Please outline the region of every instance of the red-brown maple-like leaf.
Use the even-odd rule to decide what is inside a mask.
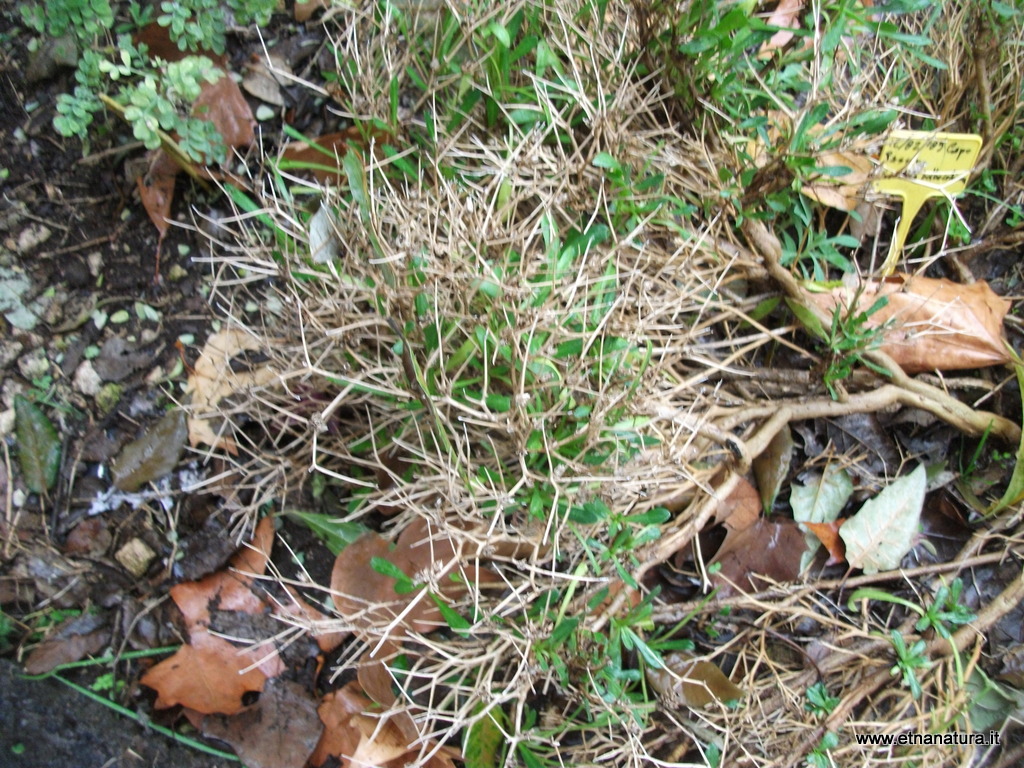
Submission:
[[[207,628],[210,622],[210,610],[237,611],[253,614],[261,613],[269,607],[261,596],[254,591],[254,582],[251,576],[261,576],[265,571],[273,542],[274,531],[272,518],[266,517],[258,523],[252,543],[244,546],[232,557],[227,570],[219,571],[195,582],[184,582],[171,588],[170,595],[181,612],[190,631],[197,627]]]
[[[143,684],[157,691],[158,697],[154,706],[158,709],[166,708],[179,704],[205,714],[235,714],[244,708],[242,698],[245,693],[262,690],[267,677],[258,666],[260,659],[258,652],[238,648],[228,641],[205,632],[193,632],[189,643],[181,646],[173,656],[148,670],[140,680]]]
[[[267,516],[257,525],[252,542],[233,556],[228,569],[212,574],[197,582],[183,582],[169,590],[183,616],[189,633],[189,642],[181,647],[175,655],[147,671],[140,681],[158,692],[157,709],[179,704],[203,714],[233,714],[243,709],[242,696],[247,692],[261,690],[267,677],[279,674],[284,669],[275,649],[243,649],[209,632],[212,610],[259,614],[269,609],[267,603],[255,592],[253,576],[262,575],[266,568],[274,538],[273,520]]]

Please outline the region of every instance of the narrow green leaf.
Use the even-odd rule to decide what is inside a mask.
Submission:
[[[807,331],[818,338],[823,340],[827,338],[826,332],[822,323],[815,313],[799,302],[788,298],[785,299],[787,305]]]
[[[1024,497],[1024,433],[1021,439],[1016,455],[1014,468],[1008,485],[1002,497],[987,510],[986,516],[991,516],[1021,501]],[[1024,400],[1024,361],[1010,346],[1006,345],[1012,360],[1020,389],[1022,400]]]
[[[329,550],[335,555],[339,554],[343,549],[369,530],[366,526],[360,523],[341,521],[328,514],[308,512],[300,510],[287,510],[285,514],[300,521],[325,543]]]
[[[61,460],[61,440],[53,424],[40,408],[23,396],[17,395],[15,399],[15,431],[17,442],[17,454],[22,473],[27,486],[31,492],[40,494],[53,487],[56,482]]]
[[[371,566],[373,570],[382,575],[395,579],[394,591],[400,595],[407,594],[415,590],[416,586],[412,581],[398,566],[384,558],[380,557],[373,557],[371,560]]]
[[[471,628],[472,624],[448,604],[441,596],[431,593],[430,597],[437,606],[443,618],[448,626],[452,629],[457,631],[464,632]]]
[[[463,748],[463,760],[466,768],[497,768],[505,764],[506,743],[505,728],[507,721],[504,712],[500,707],[493,707],[467,730]]]

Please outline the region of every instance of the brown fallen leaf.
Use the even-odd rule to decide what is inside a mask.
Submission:
[[[666,668],[660,669],[648,665],[646,675],[651,687],[671,705],[680,705],[695,709],[701,709],[713,703],[725,704],[730,701],[742,698],[744,694],[743,690],[733,683],[714,662],[698,659],[692,654],[680,651],[667,654],[663,659]]]
[[[239,648],[228,641],[204,631],[196,631],[191,634],[189,643],[181,646],[173,656],[148,670],[141,678],[141,683],[157,691],[158,697],[154,705],[158,710],[180,704],[204,714],[217,713],[231,715],[244,710],[243,697],[247,692],[262,691],[267,677],[259,667],[261,652]]]
[[[759,492],[749,481],[741,477],[735,488],[724,500],[720,502],[715,512],[714,521],[723,524],[732,531],[736,532],[744,530],[754,524],[759,518],[762,508],[762,504]]]
[[[238,85],[229,74],[225,58],[208,51],[182,52],[169,38],[166,29],[153,22],[138,33],[136,40],[147,45],[150,57],[170,62],[178,61],[188,55],[201,55],[209,57],[221,71],[221,76],[213,82],[203,80],[199,96],[192,106],[192,114],[196,117],[213,123],[229,151],[250,145],[254,139],[255,119]],[[191,175],[197,178],[214,176],[207,171],[185,163],[185,157],[175,158],[164,147],[151,151],[149,170],[135,181],[142,203],[159,234],[157,253],[158,266],[160,248],[169,226],[177,175],[186,168]]]
[[[393,551],[384,538],[375,533],[365,534],[343,550],[336,560],[332,574],[331,585],[339,613],[354,625],[363,628],[389,623],[402,613],[404,626],[416,632],[429,632],[444,624],[440,611],[434,602],[420,590],[404,595],[396,595],[395,580],[374,570],[371,563],[374,558],[382,558],[392,563],[414,582],[421,582],[429,573],[440,582],[442,590],[458,591],[458,586],[446,578],[455,566],[455,552],[450,540],[432,540],[426,532],[426,524],[417,519],[403,530]]]
[[[246,692],[262,690],[265,681],[279,674],[284,667],[274,648],[241,648],[209,632],[212,611],[244,613],[258,615],[269,610],[269,606],[254,590],[254,576],[262,575],[266,569],[274,537],[273,520],[267,516],[257,525],[252,543],[241,548],[231,559],[229,569],[214,573],[197,582],[184,582],[171,588],[171,597],[183,615],[189,640],[171,657],[147,671],[140,681],[158,692],[157,709],[179,704],[202,714],[235,714],[243,709],[242,697]]]
[[[393,687],[394,681],[387,665],[402,653],[402,648],[390,641],[386,641],[378,647],[368,649],[360,659],[357,675],[357,681],[365,693],[384,710],[389,709],[399,700]],[[411,743],[417,739],[419,732],[409,712],[401,711],[390,718],[397,728],[406,743]]]
[[[285,584],[283,585],[291,600],[281,605],[277,614],[291,616],[313,625],[309,630],[321,651],[329,653],[335,650],[349,636],[350,632],[318,629],[316,624],[334,621],[303,599],[292,586]]]
[[[825,152],[816,157],[816,165],[820,168],[849,168],[847,172],[837,176],[821,177],[801,187],[801,193],[829,207],[848,212],[852,212],[865,202],[865,190],[874,173],[875,163],[866,153],[852,150]]]
[[[390,133],[377,129],[364,129],[357,125],[341,131],[322,135],[308,141],[289,142],[282,148],[280,160],[285,162],[281,167],[300,173],[308,173],[321,183],[339,185],[346,178],[340,164],[351,144],[368,150],[372,144],[375,149],[393,139]],[[365,130],[369,130],[369,141],[364,134]]]
[[[72,663],[99,652],[110,642],[111,634],[106,617],[89,613],[67,619],[59,626],[53,636],[38,644],[29,655],[25,662],[25,672],[30,675],[45,674],[62,665]]]
[[[268,606],[264,599],[253,590],[254,582],[250,575],[260,576],[264,573],[272,546],[274,533],[272,517],[265,517],[257,526],[253,540],[248,546],[244,546],[232,557],[228,569],[216,572],[197,581],[179,583],[170,589],[170,595],[181,612],[190,631],[196,628],[205,628],[209,626],[211,605],[218,610],[258,614],[267,610]]]
[[[225,146],[230,150],[248,146],[254,141],[256,120],[239,86],[226,70],[222,70],[222,75],[214,82],[203,81],[201,91],[192,108],[192,112],[195,117],[212,122],[223,139]]]
[[[136,440],[124,446],[110,466],[115,487],[123,491],[134,492],[147,483],[161,478],[172,471],[183,454],[187,435],[187,426],[184,412],[177,408],[167,413]]]
[[[320,739],[313,753],[309,758],[309,764],[315,768],[322,765],[331,759],[340,760],[355,753],[361,737],[359,732],[352,725],[352,718],[373,706],[372,701],[365,696],[357,683],[353,680],[338,690],[325,694],[318,708],[318,714],[324,726]]]
[[[721,564],[721,568],[710,577],[711,584],[719,589],[718,596],[725,597],[740,591],[755,591],[763,586],[755,577],[765,576],[775,581],[783,582],[795,580],[799,574],[800,559],[804,546],[803,535],[795,522],[786,519],[775,522],[760,518],[752,525],[738,532],[730,532],[715,556],[715,562]]]
[[[881,295],[887,297],[888,304],[868,317],[867,327],[884,327],[881,349],[908,373],[936,370],[960,370],[1004,364],[1010,360],[1003,339],[1002,322],[1012,303],[1000,297],[983,281],[968,285],[961,285],[948,280],[898,274],[881,281],[868,281],[856,300],[856,312],[867,311]],[[856,290],[843,286],[824,293],[806,292],[805,299],[830,315],[840,306],[843,312],[854,300]]]
[[[295,20],[300,23],[308,21],[314,14],[318,10],[330,7],[330,0],[296,0],[293,11]]]
[[[825,565],[836,565],[846,561],[845,552],[845,545],[839,534],[839,528],[847,518],[839,518],[834,521],[828,522],[806,522],[802,524],[810,530],[827,549],[830,556]]]
[[[233,716],[211,715],[204,718],[201,725],[202,735],[219,739],[230,744],[247,768],[295,768],[302,765],[318,744],[323,728],[317,713],[317,704],[312,695],[302,686],[297,683],[277,678],[268,680],[256,704]]]
[[[156,149],[150,155],[149,167],[146,173],[136,179],[136,184],[142,204],[159,235],[159,242],[161,244],[169,228],[177,173],[181,173],[181,167],[163,149]]]
[[[282,85],[286,83],[288,79],[275,73],[291,74],[290,65],[281,57],[272,53],[267,57],[253,54],[246,68],[246,73],[242,81],[241,86],[246,92],[265,103],[280,107],[285,104],[282,92]]]
[[[182,50],[175,42],[171,40],[169,27],[163,26],[155,21],[142,27],[133,37],[133,42],[137,45],[145,45],[150,60],[159,59],[169,63],[178,61],[190,55],[202,55],[207,57],[223,68],[227,68],[227,57],[202,48],[198,51]]]
[[[766,21],[766,25],[780,28],[767,42],[763,43],[759,51],[759,57],[770,55],[772,51],[782,48],[794,37],[794,29],[799,28],[799,14],[803,7],[805,0],[781,0]]]

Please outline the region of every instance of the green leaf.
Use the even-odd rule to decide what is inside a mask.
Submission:
[[[443,618],[449,627],[454,630],[464,632],[471,628],[472,624],[448,604],[441,596],[431,593],[430,596],[438,608]]]
[[[610,516],[611,511],[604,502],[597,500],[592,500],[580,506],[571,507],[569,511],[569,519],[573,522],[581,524],[593,524],[606,519]]]
[[[343,549],[369,530],[366,526],[360,523],[339,520],[328,514],[308,512],[300,510],[287,510],[285,514],[302,522],[319,538],[324,542],[333,555],[338,555]]]
[[[15,431],[17,442],[17,454],[22,473],[27,486],[31,492],[41,494],[53,487],[56,482],[61,460],[61,440],[53,424],[39,407],[21,395],[16,395],[15,400]]]
[[[465,768],[497,768],[505,764],[506,743],[505,728],[507,721],[503,710],[496,706],[489,710],[468,729],[463,746],[463,759]]]
[[[488,31],[496,38],[503,47],[507,49],[511,47],[511,39],[508,31],[499,21],[495,21],[490,24]]]
[[[621,164],[610,154],[606,152],[602,152],[597,154],[592,162],[595,167],[603,168],[609,170],[621,170]]]
[[[804,305],[797,301],[787,298],[785,300],[787,305],[807,331],[821,340],[825,340],[828,336],[820,320],[814,312]]]
[[[638,515],[631,515],[626,519],[630,524],[639,525],[659,525],[668,521],[672,516],[670,511],[664,507],[657,507]]]
[[[650,648],[641,637],[628,627],[623,628],[623,641],[627,648],[635,649],[648,666],[658,669],[664,668],[664,663],[659,653]]]
[[[1022,436],[1016,455],[1014,468],[1008,485],[1002,497],[986,511],[986,516],[993,515],[1024,500],[1024,432]],[[1010,346],[1006,345],[1015,369],[1022,400],[1024,400],[1024,361]]]
[[[1024,693],[1010,686],[1001,686],[990,679],[979,667],[975,667],[973,672],[966,682],[969,703],[968,714],[973,732],[981,733],[1000,729],[1009,718],[1020,720],[1024,715]]]
[[[926,470],[922,463],[911,473],[894,481],[874,498],[866,502],[856,514],[839,528],[839,533],[845,543],[847,560],[851,566],[862,569],[866,575],[897,568],[901,560],[912,548],[914,538],[917,533],[926,490]]]
[[[418,588],[410,578],[396,565],[387,559],[380,557],[373,557],[370,564],[374,571],[382,575],[395,579],[394,590],[396,594],[401,595],[407,594]]]

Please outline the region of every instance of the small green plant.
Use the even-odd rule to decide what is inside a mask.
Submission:
[[[825,340],[828,351],[823,380],[828,392],[834,399],[838,398],[837,385],[849,377],[857,365],[864,365],[877,373],[887,376],[889,372],[864,357],[864,353],[880,346],[884,328],[868,326],[868,321],[872,315],[888,304],[888,298],[884,296],[878,297],[867,310],[858,311],[856,306],[860,294],[856,294],[848,307],[836,307],[833,313],[831,325],[826,333]]]
[[[922,632],[931,630],[945,639],[951,640],[953,630],[966,625],[978,618],[969,608],[961,603],[963,588],[963,581],[957,577],[949,586],[942,584],[927,608],[908,600],[876,588],[861,588],[851,594],[849,605],[852,609],[854,603],[864,599],[872,599],[899,605],[918,614],[919,618],[915,624],[915,631]],[[918,697],[920,690],[915,674],[915,661],[922,661],[916,657],[925,649],[925,641],[918,641],[912,648],[908,649],[901,635],[896,641],[897,632],[893,633],[899,659],[893,670],[894,675],[901,669],[905,681]],[[962,661],[954,647],[953,658],[959,682],[964,680]],[[923,660],[924,667],[930,666],[927,660]]]
[[[931,604],[924,612],[916,623],[915,628],[919,633],[932,629],[939,635],[947,640],[951,639],[951,630],[968,624],[976,619],[977,615],[966,606],[961,603],[963,588],[963,581],[958,577],[948,586],[943,584],[938,588]]]
[[[204,83],[212,83],[225,74],[204,52],[223,53],[226,43],[225,9],[219,0],[167,0],[161,4],[162,14],[157,19],[181,50],[193,53],[173,63],[150,57],[146,45],[133,42],[132,34],[151,21],[151,9],[133,1],[126,5],[128,22],[115,26],[115,13],[119,6],[106,0],[48,0],[21,7],[22,21],[41,37],[72,39],[80,52],[73,91],[58,96],[54,128],[63,136],[80,138],[87,152],[95,115],[107,106],[132,126],[134,135],[149,149],[173,143],[187,161],[198,163],[223,162],[227,154],[223,140],[213,124],[190,111]],[[231,0],[227,3],[239,24],[266,23],[275,7],[274,0]]]
[[[840,699],[829,694],[828,690],[824,683],[819,681],[807,689],[806,694],[807,700],[804,705],[805,709],[816,717],[820,718],[824,718],[830,715],[839,704]]]
[[[829,393],[834,399],[838,399],[841,382],[850,377],[857,366],[863,365],[884,376],[890,375],[888,371],[864,357],[865,353],[877,348],[882,343],[885,327],[867,325],[870,317],[888,304],[888,298],[880,295],[867,310],[858,310],[860,291],[856,291],[848,305],[838,304],[833,312],[830,325],[826,328],[814,313],[805,306],[787,299],[787,303],[807,330],[825,343],[826,354],[822,364],[823,381]]]
[[[816,747],[808,754],[805,761],[805,765],[809,768],[831,768],[834,764],[828,752],[838,746],[839,742],[838,735],[831,731],[827,731],[823,736]]]
[[[14,620],[5,613],[0,610],[0,653],[6,652],[12,647],[11,638],[14,634],[16,629],[16,624]]]
[[[902,675],[903,684],[908,687],[915,699],[921,698],[923,691],[917,676],[919,670],[927,670],[932,665],[925,653],[926,645],[925,640],[918,640],[912,646],[908,646],[902,634],[897,629],[890,632],[897,659],[896,663],[890,670],[890,676]]]

